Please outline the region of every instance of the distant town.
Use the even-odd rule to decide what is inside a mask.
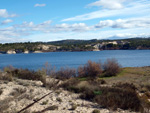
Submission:
[[[110,50],[146,50],[150,49],[150,38],[129,38],[131,39],[107,40],[99,40],[95,39],[91,40],[66,40],[50,42],[30,42],[14,43],[10,43],[0,44],[0,54],[11,54],[24,53],[26,54],[31,53],[35,53],[52,52],[57,52],[72,51],[70,52],[77,51],[93,51]]]

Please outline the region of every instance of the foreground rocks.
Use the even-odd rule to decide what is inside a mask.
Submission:
[[[131,111],[125,111],[118,109],[118,111],[111,111],[107,109],[102,108],[98,105],[95,103],[90,102],[85,100],[80,99],[78,94],[71,93],[63,90],[64,89],[51,90],[47,88],[43,87],[42,88],[42,83],[39,81],[33,81],[27,80],[15,79],[11,82],[4,81],[0,81],[0,92],[1,90],[0,97],[0,113],[15,113],[19,111],[28,105],[36,101],[43,96],[49,93],[51,93],[50,94],[29,108],[30,109],[25,110],[25,113],[91,113],[94,111],[93,110],[97,109],[101,112],[99,113],[128,113]]]

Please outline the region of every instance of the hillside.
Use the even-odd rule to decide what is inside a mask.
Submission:
[[[10,43],[0,44],[0,53],[6,53],[10,54],[21,53],[31,53],[36,52],[34,53],[47,52],[65,51],[92,51],[109,50],[142,50],[146,50],[150,49],[150,38],[132,38],[128,39],[110,40],[99,40],[95,39],[91,40],[67,40],[48,42],[33,42],[15,43]]]

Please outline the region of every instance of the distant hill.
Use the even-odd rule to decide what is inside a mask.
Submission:
[[[68,40],[70,39],[66,40],[56,41],[51,42],[47,42],[47,44],[58,45],[70,45],[79,44],[83,44],[96,43],[100,42],[101,41],[96,39],[88,40]]]
[[[45,52],[62,51],[91,51],[108,50],[133,50],[138,49],[145,50],[150,49],[150,36],[149,38],[145,38],[138,37],[134,38],[123,39],[109,40],[110,39],[103,40],[99,40],[95,39],[89,40],[63,40],[59,41],[45,42],[34,42],[10,43],[0,44],[0,53],[20,53],[41,52]]]

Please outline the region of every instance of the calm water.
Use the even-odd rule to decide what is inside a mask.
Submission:
[[[105,50],[107,51],[91,52],[58,52],[42,53],[24,54],[15,54],[11,55],[7,54],[0,54],[0,67],[1,69],[6,66],[11,65],[12,65],[17,68],[24,68],[33,69],[35,70],[40,68],[44,66],[45,62],[47,62],[51,64],[52,65],[56,66],[56,68],[64,67],[65,66],[78,68],[77,67],[84,64],[89,60],[95,61],[99,61],[104,62],[106,59],[111,58],[116,58],[120,64],[124,67],[137,67],[146,66],[150,66],[150,50]]]

